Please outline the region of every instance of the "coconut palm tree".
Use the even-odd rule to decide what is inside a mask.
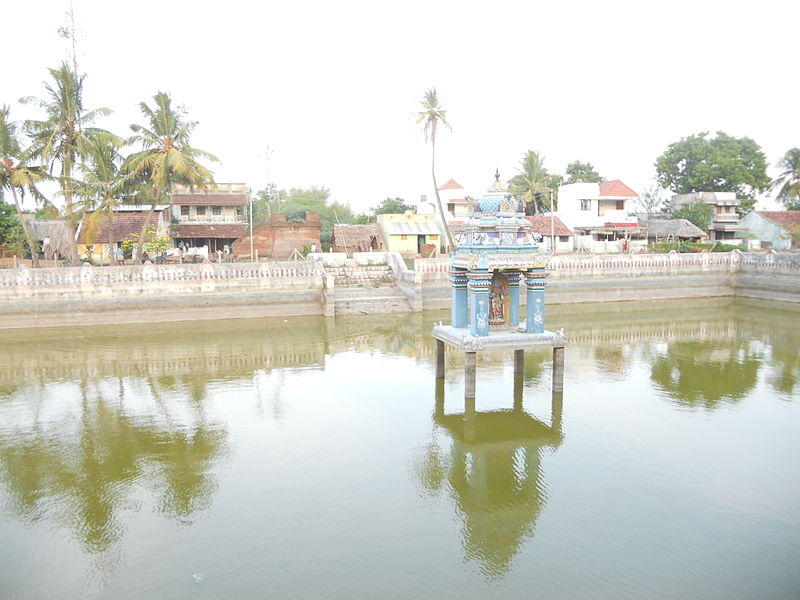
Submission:
[[[27,222],[23,217],[21,201],[26,191],[30,191],[33,196],[38,199],[43,198],[36,188],[36,183],[48,178],[43,168],[24,165],[25,158],[18,135],[18,125],[9,119],[10,110],[8,106],[2,106],[0,110],[0,191],[9,190],[14,200],[18,219],[23,229],[31,254],[33,267],[39,267],[38,252]]]
[[[152,108],[144,102],[140,103],[140,109],[148,122],[148,126],[133,124],[131,128],[134,134],[127,142],[132,145],[140,145],[142,150],[129,156],[124,163],[122,168],[132,180],[145,178],[153,189],[151,208],[146,217],[136,250],[137,256],[141,256],[143,244],[156,206],[161,202],[173,183],[187,184],[191,186],[213,184],[213,176],[210,170],[198,162],[198,158],[220,162],[213,154],[190,146],[190,138],[198,122],[186,120],[186,110],[182,105],[173,108],[169,94],[160,91],[152,97],[156,105]]]
[[[435,175],[435,145],[437,129],[440,122],[452,131],[452,128],[446,119],[446,110],[440,106],[437,96],[436,89],[432,88],[426,92],[424,98],[419,102],[423,110],[417,111],[417,124],[423,123],[423,130],[426,141],[430,139],[432,147],[432,157],[431,170],[438,209],[443,227],[447,237],[449,250],[455,248],[451,234],[444,216],[444,212],[440,198]]]
[[[82,179],[76,182],[75,193],[82,199],[81,212],[88,215],[83,221],[89,239],[94,239],[104,223],[108,222],[108,244],[111,264],[116,264],[116,256],[113,250],[114,237],[114,212],[129,192],[129,187],[120,169],[123,158],[119,151],[124,141],[113,135],[97,135],[86,147],[85,161],[81,164]]]
[[[58,180],[65,203],[64,210],[71,243],[71,263],[76,266],[80,261],[74,236],[81,215],[76,212],[73,200],[74,190],[73,173],[85,154],[87,145],[94,135],[108,133],[90,126],[98,117],[110,114],[110,109],[104,108],[85,110],[83,104],[83,84],[85,76],[80,76],[65,62],[57,69],[49,69],[53,82],[45,84],[47,99],[31,97],[23,98],[20,102],[36,104],[46,112],[47,118],[41,121],[26,121],[25,128],[32,141],[30,152],[32,157],[39,158],[48,165],[51,174],[57,162],[60,166]]]
[[[544,158],[537,152],[529,150],[520,163],[519,173],[508,181],[509,191],[513,196],[524,203],[534,215],[540,212],[544,212],[546,197],[553,190],[548,185],[550,178],[544,165]]]
[[[772,188],[777,190],[776,200],[780,201],[785,205],[787,209],[800,209],[800,148],[794,147],[786,152],[783,158],[777,163],[777,167],[783,170],[772,183]]]

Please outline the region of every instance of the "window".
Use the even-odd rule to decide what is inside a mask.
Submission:
[[[220,206],[213,206],[211,207],[212,213],[212,215],[218,216],[222,214],[222,207]]]
[[[407,240],[408,238],[408,236],[404,234],[401,235],[401,240]]]
[[[568,242],[569,240],[569,236],[558,236],[559,240],[559,242]]]
[[[589,199],[582,199],[580,200],[581,206],[581,210],[583,211],[587,211],[591,210],[591,200]]]
[[[180,208],[180,215],[188,217],[190,213],[190,207],[187,205],[181,205]]]
[[[197,206],[196,209],[196,215],[200,216],[204,216],[206,213],[206,207],[204,206]]]

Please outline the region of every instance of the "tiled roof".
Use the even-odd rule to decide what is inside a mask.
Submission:
[[[123,242],[131,233],[140,234],[149,210],[116,212],[113,213],[113,242]],[[104,243],[108,241],[111,222],[105,218],[96,230],[92,239],[89,239],[85,220],[80,225],[77,243],[82,244]],[[151,218],[150,223],[154,227],[158,225],[160,216],[160,212],[156,211]]]
[[[785,211],[757,211],[759,215],[760,215],[782,226],[787,227],[800,226],[800,210],[789,210]]]
[[[451,179],[448,181],[440,187],[439,186],[439,191],[453,189],[462,189],[464,188],[453,179]]]
[[[467,204],[468,202],[466,198],[458,198],[456,199],[450,199],[445,201],[449,204]]]
[[[602,182],[599,184],[600,188],[600,197],[636,197],[639,195],[620,180],[616,178],[616,180]]]
[[[247,230],[247,223],[239,223],[237,224],[220,224],[198,225],[178,225],[176,237],[183,238],[232,238],[237,239],[245,235]]]
[[[541,234],[544,236],[549,236],[551,231],[551,216],[545,216],[537,215],[535,216],[526,216],[525,218],[531,222],[533,231]],[[552,227],[555,235],[562,236],[572,236],[573,232],[569,230],[558,217],[553,217]]]
[[[250,202],[247,194],[220,194],[206,193],[184,194],[173,193],[171,196],[171,205],[246,205]]]

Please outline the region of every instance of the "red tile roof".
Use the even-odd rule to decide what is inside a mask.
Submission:
[[[616,180],[601,182],[600,184],[600,197],[636,197],[639,195],[620,180],[616,178]]]
[[[131,233],[140,234],[147,215],[147,210],[140,211],[122,211],[113,213],[113,242],[123,242]],[[77,243],[82,244],[107,243],[109,238],[110,222],[106,217],[95,231],[92,239],[89,238],[85,220],[81,222]],[[160,216],[160,211],[155,211],[149,223],[153,226],[157,226]]]
[[[789,227],[800,226],[800,210],[788,210],[786,211],[757,211],[760,215],[782,226]]]
[[[531,222],[533,231],[541,234],[549,238],[551,230],[551,217],[549,216],[535,215],[537,216],[526,216],[525,218]],[[552,227],[555,235],[562,236],[572,236],[573,232],[568,229],[558,217],[553,217]]]
[[[241,223],[239,224],[179,225],[178,224],[176,237],[181,238],[230,238],[237,239],[246,235],[247,223]]]
[[[247,194],[218,194],[197,192],[193,194],[183,194],[175,193],[171,194],[171,205],[246,205],[250,202]]]
[[[453,179],[450,179],[450,180],[437,189],[439,189],[439,191],[453,189],[462,189],[464,188]]]

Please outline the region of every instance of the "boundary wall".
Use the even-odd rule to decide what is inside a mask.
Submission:
[[[311,315],[334,316],[334,277],[325,271],[325,263],[345,260],[337,255],[326,256],[319,253],[306,262],[275,262],[185,265],[151,265],[38,269],[21,268],[0,270],[0,329],[71,325]],[[729,253],[582,256],[572,255],[550,257],[546,300],[549,304],[735,296],[800,303],[800,254],[778,253],[745,253],[735,250]],[[363,253],[353,259],[360,264],[386,262],[394,272],[397,285],[408,298],[413,311],[450,308],[449,258],[417,259],[411,271],[398,253]]]

